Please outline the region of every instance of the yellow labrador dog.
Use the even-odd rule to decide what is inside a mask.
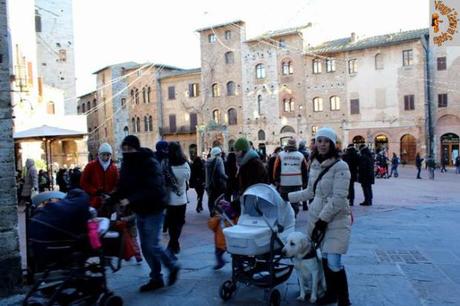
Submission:
[[[294,232],[288,235],[286,244],[282,250],[283,255],[292,259],[298,276],[300,291],[300,296],[296,299],[303,301],[305,300],[306,291],[310,288],[311,292],[309,303],[315,303],[318,297],[320,297],[326,290],[326,284],[322,264],[316,255],[316,251],[312,246],[311,242],[306,235],[300,232]]]

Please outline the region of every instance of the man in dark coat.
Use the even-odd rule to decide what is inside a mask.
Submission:
[[[168,203],[168,193],[165,187],[165,181],[160,169],[160,166],[153,153],[150,149],[140,147],[139,139],[133,135],[129,135],[122,141],[123,160],[120,173],[120,177],[116,195],[119,201],[121,207],[129,205],[133,212],[135,212],[139,235],[141,243],[142,252],[151,270],[150,277],[150,281],[146,284],[140,287],[140,292],[151,291],[164,287],[163,278],[161,272],[161,262],[169,269],[168,285],[171,286],[176,282],[179,270],[179,266],[176,260],[162,247],[160,235],[163,221],[164,221],[164,210]]]
[[[374,166],[372,154],[366,145],[362,145],[360,151],[361,154],[359,159],[358,172],[358,178],[363,190],[364,198],[364,202],[360,203],[360,205],[365,206],[372,206],[372,200],[373,196],[372,191],[372,186],[375,182],[374,171]]]
[[[238,172],[239,194],[242,195],[247,188],[255,184],[260,183],[268,183],[268,174],[266,169],[259,157],[259,155],[251,148],[249,143],[247,139],[243,138],[239,138],[235,143],[234,147],[236,151],[237,157],[237,161],[240,167]]]
[[[420,179],[422,179],[420,175],[423,161],[424,161],[423,157],[422,159],[419,153],[417,153],[416,158],[417,177],[415,178]]]
[[[354,205],[355,192],[354,191],[354,184],[357,180],[358,174],[359,156],[353,144],[349,144],[345,153],[342,159],[348,164],[351,176],[349,187],[348,200],[349,198],[349,205],[352,206]]]
[[[275,184],[275,182],[272,174],[273,174],[274,167],[276,159],[277,159],[278,155],[282,150],[282,148],[281,147],[277,147],[274,151],[272,155],[270,157],[267,164],[267,168],[269,176],[269,181],[271,184]]]
[[[192,166],[191,164],[191,169],[190,188],[194,188],[197,194],[197,205],[196,210],[199,214],[203,210],[202,203],[205,187],[205,164],[203,160],[198,156],[196,156],[193,161]]]

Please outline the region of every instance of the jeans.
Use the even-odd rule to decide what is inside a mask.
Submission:
[[[338,272],[343,269],[343,266],[341,262],[341,254],[331,253],[322,253],[322,258],[327,259],[329,269],[333,271],[334,272]]]
[[[180,250],[179,240],[182,230],[183,226],[185,223],[186,204],[175,206],[171,205],[167,207],[166,221],[168,225],[170,240],[168,244],[168,249],[177,252]]]
[[[372,184],[365,183],[361,183],[363,191],[364,197],[364,203],[373,205],[372,204],[373,195],[372,190]]]
[[[152,280],[162,280],[161,263],[162,263],[170,270],[176,266],[176,262],[167,251],[165,251],[161,244],[160,236],[164,217],[164,212],[153,214],[137,214],[137,224],[141,245],[142,252],[146,261],[151,269],[150,276]]]
[[[393,176],[394,173],[394,177],[398,177],[399,175],[398,170],[398,166],[392,166],[391,168],[390,177]]]
[[[421,169],[422,168],[417,166],[417,178],[421,178],[420,175]]]
[[[460,174],[460,166],[457,166],[456,169],[456,174]]]
[[[429,170],[430,179],[434,180],[435,176],[435,168],[430,167]]]
[[[195,190],[197,194],[197,208],[202,208],[202,203],[204,192],[204,186],[198,186],[200,187],[196,187]]]

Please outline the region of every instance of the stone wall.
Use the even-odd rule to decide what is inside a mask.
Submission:
[[[15,177],[14,146],[12,135],[13,131],[12,128],[13,124],[10,88],[10,76],[9,63],[10,65],[8,39],[7,18],[6,1],[0,1],[0,53],[1,57],[0,66],[0,129],[1,133],[0,148],[0,213],[2,217],[0,220],[0,249],[0,297],[12,293],[20,283],[21,279],[21,262],[20,258],[17,227],[18,221]]]

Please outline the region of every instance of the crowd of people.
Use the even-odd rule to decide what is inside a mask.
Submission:
[[[106,142],[99,147],[97,159],[89,162],[81,173],[79,169],[60,169],[55,176],[60,191],[68,192],[77,188],[88,195],[88,203],[102,216],[126,222],[126,226],[133,243],[135,259],[139,262],[144,258],[150,268],[150,281],[140,287],[141,292],[152,291],[165,286],[162,271],[162,264],[168,271],[167,286],[176,283],[180,269],[178,255],[181,251],[181,236],[186,217],[187,206],[190,201],[188,190],[192,187],[196,192],[196,213],[202,213],[206,207],[209,215],[208,227],[215,233],[215,270],[225,266],[224,254],[226,249],[223,228],[237,222],[240,212],[239,198],[249,186],[259,183],[272,184],[285,201],[289,201],[297,217],[301,210],[307,211],[308,221],[307,234],[321,248],[328,291],[319,302],[325,304],[339,300],[339,305],[349,305],[347,278],[341,257],[347,252],[351,230],[351,211],[355,198],[355,182],[362,186],[364,201],[359,205],[368,206],[374,205],[372,188],[376,176],[399,177],[400,158],[394,153],[390,160],[383,150],[375,155],[365,144],[358,146],[351,144],[343,151],[338,148],[336,132],[329,128],[320,128],[308,147],[306,142],[289,139],[283,148],[278,146],[268,158],[257,151],[247,139],[241,138],[236,141],[232,151],[226,155],[218,144],[211,148],[205,160],[199,155],[191,156],[189,161],[178,142],[157,141],[155,151],[141,146],[139,139],[133,135],[126,136],[121,145],[123,156],[121,166],[117,167],[112,158],[112,147]],[[44,170],[37,171],[32,160],[27,160],[23,178],[23,187],[20,195],[22,200],[29,201],[34,192],[52,190],[52,180]],[[416,165],[419,179],[423,159],[417,154]],[[170,236],[166,248],[162,244],[162,232]],[[434,159],[427,158],[426,166],[434,169]],[[460,174],[460,157],[457,157],[455,166]],[[205,191],[208,199],[205,205]],[[74,180],[78,176],[78,185]]]

